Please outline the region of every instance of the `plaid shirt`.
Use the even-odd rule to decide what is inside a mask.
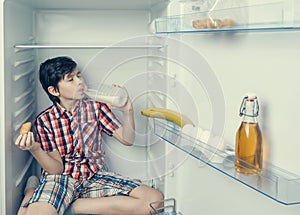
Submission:
[[[104,170],[104,153],[102,150],[102,138],[101,131],[111,136],[115,130],[121,126],[120,122],[116,118],[106,104],[101,103],[89,100],[79,100],[74,109],[73,113],[69,112],[63,108],[57,103],[52,106],[40,114],[35,120],[35,127],[37,135],[37,140],[41,145],[42,149],[47,152],[52,152],[58,150],[62,158],[64,165],[64,175],[69,175],[75,179],[84,178],[91,178],[94,174],[100,170]],[[43,175],[47,175],[47,172],[43,170]]]

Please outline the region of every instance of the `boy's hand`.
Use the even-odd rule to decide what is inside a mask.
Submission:
[[[123,86],[120,86],[116,84],[113,84],[114,87],[118,87],[124,89],[127,94],[128,98],[127,102],[126,103],[123,107],[118,107],[108,104],[109,108],[116,110],[121,110],[119,111],[126,112],[133,111],[133,107],[130,99],[128,93],[127,89]]]
[[[35,142],[32,131],[27,133],[28,134],[18,135],[20,136],[16,139],[15,144],[18,147],[23,150],[27,150],[31,152],[33,152],[37,150],[40,146],[39,143]]]

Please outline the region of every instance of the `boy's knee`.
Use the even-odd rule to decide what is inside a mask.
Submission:
[[[164,199],[164,197],[162,193],[158,191],[154,194],[154,201],[163,201]]]
[[[156,190],[152,195],[149,202],[148,203],[147,208],[149,209],[145,212],[148,214],[150,214],[151,210],[154,208],[155,210],[161,208],[163,208],[164,204],[163,203],[164,197],[162,193]]]
[[[26,215],[38,215],[43,214],[52,215],[56,215],[58,214],[55,208],[50,204],[46,202],[34,202],[36,203],[31,203],[28,207],[26,213]]]
[[[132,196],[138,199],[139,203],[139,207],[137,207],[136,215],[137,214],[145,214],[149,215],[149,214],[154,211],[150,208],[152,207],[155,209],[157,209],[163,207],[163,202],[164,198],[163,194],[159,191],[153,188],[147,187],[149,186],[142,185],[142,186],[135,190]],[[151,203],[151,207],[150,205]]]

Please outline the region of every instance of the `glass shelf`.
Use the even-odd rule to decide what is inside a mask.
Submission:
[[[294,174],[284,170],[269,163],[264,163],[263,166],[259,174],[244,175],[235,171],[235,159],[233,150],[228,149],[225,151],[221,151],[187,135],[181,132],[181,128],[174,124],[168,121],[159,119],[154,119],[154,133],[163,140],[167,142],[190,155],[191,156],[203,162],[209,166],[222,173],[274,200],[282,204],[287,205],[300,204],[300,176]]]
[[[300,0],[279,0],[279,1],[268,3],[243,6],[234,7],[209,11],[205,11],[185,14],[171,16],[155,19],[155,30],[157,34],[180,33],[205,32],[219,32],[252,31],[283,30],[300,30]]]
[[[74,45],[62,44],[51,45],[43,44],[19,44],[14,46],[15,50],[37,49],[109,49],[138,49],[157,48],[163,48],[163,46],[158,44],[159,45],[151,44],[142,44],[132,45],[134,44],[128,45],[96,45],[98,44],[90,45],[80,45],[72,44]]]

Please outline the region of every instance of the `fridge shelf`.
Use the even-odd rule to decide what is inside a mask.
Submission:
[[[299,11],[300,7],[300,0],[280,0],[275,2],[263,3],[252,5],[231,7],[231,8],[216,9],[209,11],[202,11],[159,18],[155,19],[155,31],[157,34],[180,33],[205,32],[225,32],[248,31],[257,31],[280,30],[300,30],[300,15]]]
[[[159,45],[151,44],[147,44],[127,45],[101,45],[97,44],[91,45],[65,44],[55,44],[51,45],[43,44],[17,44],[19,45],[15,45],[14,47],[16,51],[22,50],[33,49],[104,49],[108,48],[117,49],[138,49],[157,48],[163,48],[163,46],[158,44]]]
[[[263,166],[259,174],[244,175],[235,171],[235,158],[233,154],[233,150],[219,150],[194,138],[187,135],[182,132],[180,127],[175,124],[165,120],[158,119],[154,119],[154,133],[163,140],[167,142],[191,156],[218,171],[247,186],[272,199],[284,205],[289,205],[300,204],[300,176],[294,174],[269,163],[264,163]]]

